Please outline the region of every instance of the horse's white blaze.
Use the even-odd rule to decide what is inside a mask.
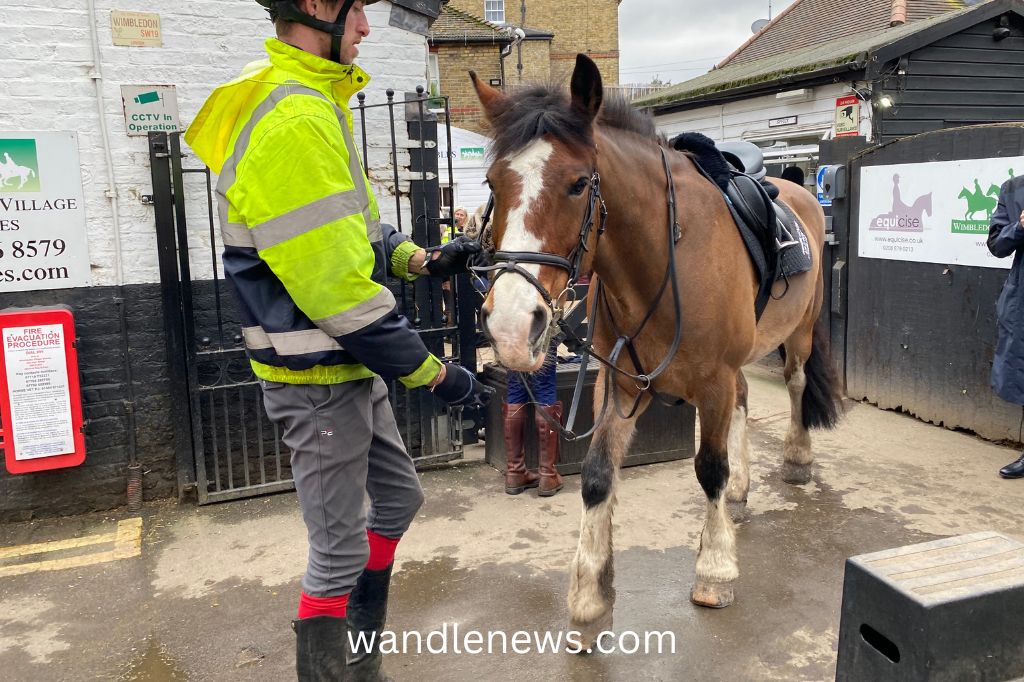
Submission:
[[[728,583],[738,578],[738,565],[735,544],[735,529],[727,511],[724,498],[720,497],[717,501],[708,500],[705,523],[701,536],[700,547],[696,563],[696,575],[698,580],[714,583]]]
[[[728,448],[729,468],[730,472],[728,485],[726,489],[726,499],[731,502],[742,502],[746,500],[749,487],[749,454],[750,444],[747,429],[747,416],[746,409],[738,406],[734,411],[731,422],[728,440]]]
[[[499,356],[504,363],[515,368],[524,368],[536,359],[530,352],[527,341],[534,311],[542,302],[533,286],[523,277],[512,273],[498,278],[492,289],[492,306],[487,323]],[[544,140],[537,140],[507,160],[508,168],[518,176],[521,188],[520,200],[508,213],[500,250],[520,252],[541,252],[543,245],[541,240],[526,227],[526,219],[543,188],[545,167],[553,151],[552,144]],[[527,264],[522,267],[536,277],[539,273],[540,265]]]
[[[785,438],[783,452],[784,462],[799,465],[810,465],[813,461],[813,453],[811,449],[810,435],[803,425],[802,408],[803,395],[806,385],[806,376],[804,370],[804,362],[797,360],[795,364],[795,370],[787,381],[791,404],[791,418],[789,428]]]

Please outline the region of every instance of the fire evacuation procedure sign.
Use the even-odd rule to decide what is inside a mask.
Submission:
[[[122,85],[121,88],[127,134],[129,136],[146,136],[150,131],[167,132],[180,132],[180,125],[175,86],[171,85]]]

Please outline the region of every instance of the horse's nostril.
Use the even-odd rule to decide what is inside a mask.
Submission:
[[[530,331],[529,341],[532,346],[538,345],[537,344],[547,329],[547,315],[544,309],[537,307],[532,314],[533,318]]]

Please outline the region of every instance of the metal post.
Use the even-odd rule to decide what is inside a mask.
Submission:
[[[162,309],[164,320],[175,444],[179,499],[183,498],[186,492],[195,485],[195,472],[191,434],[193,429],[189,405],[186,335],[182,313],[174,218],[174,195],[171,178],[171,153],[167,134],[162,132],[149,132],[149,140],[158,258],[161,286]]]

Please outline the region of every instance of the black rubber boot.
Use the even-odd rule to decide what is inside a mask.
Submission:
[[[296,620],[291,623],[297,635],[296,656],[296,668],[298,682],[339,682],[351,679],[346,670],[345,647],[347,628],[346,619],[327,616],[316,617]]]
[[[346,639],[348,663],[348,680],[355,682],[392,682],[391,678],[383,673],[379,639],[386,620],[389,589],[393,563],[383,570],[364,570],[359,577],[350,597],[347,608],[347,616],[350,629],[350,639]],[[368,641],[373,636],[373,645],[369,651],[362,649],[361,644]],[[359,651],[351,650],[351,644],[355,644]],[[364,640],[360,640],[361,633]]]

